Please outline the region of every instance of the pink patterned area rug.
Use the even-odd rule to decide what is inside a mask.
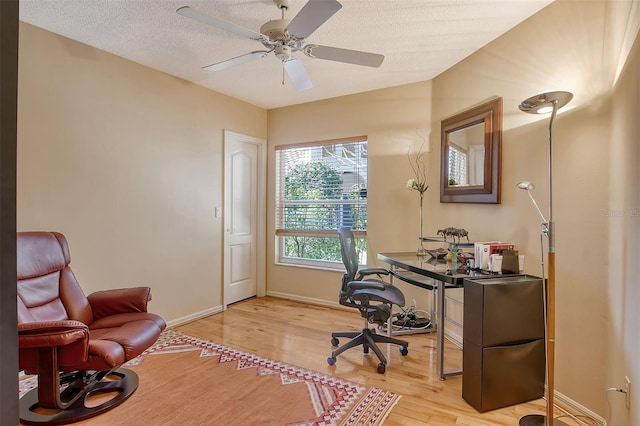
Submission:
[[[268,359],[186,335],[176,330],[165,330],[154,346],[124,366],[137,372],[140,381],[138,390],[123,404],[101,415],[77,424],[106,425],[129,425],[133,424],[164,425],[282,425],[290,426],[333,425],[381,425],[401,396],[394,393]],[[35,377],[20,382],[20,396],[35,386]]]

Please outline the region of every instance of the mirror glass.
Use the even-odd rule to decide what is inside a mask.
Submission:
[[[450,133],[448,135],[448,185],[453,187],[474,186],[483,185],[484,181],[484,157],[485,153],[484,144],[484,126],[482,122]]]
[[[441,202],[480,203],[500,203],[500,160],[502,98],[497,98],[489,102],[460,113],[441,122]]]

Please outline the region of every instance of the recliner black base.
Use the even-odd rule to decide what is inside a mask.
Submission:
[[[370,347],[377,356],[380,361],[377,367],[378,373],[384,373],[386,369],[387,360],[376,343],[387,343],[399,345],[401,355],[406,356],[408,353],[408,342],[403,340],[388,336],[377,334],[374,329],[365,328],[358,332],[353,331],[341,332],[333,332],[331,342],[333,346],[337,346],[339,343],[338,337],[345,337],[351,339],[350,341],[332,352],[331,356],[327,359],[328,365],[334,365],[337,360],[337,356],[347,350],[357,346],[363,346],[363,353],[367,354]]]
[[[31,390],[20,399],[20,421],[25,424],[51,424],[56,425],[72,423],[96,416],[116,407],[130,397],[138,387],[138,375],[131,370],[122,368],[100,374],[98,380],[91,381],[81,388],[76,384],[85,379],[70,375],[74,380],[60,394],[62,400],[67,400],[71,401],[65,409],[54,409],[41,407],[38,401],[38,388]],[[88,397],[101,393],[110,393],[119,392],[116,396],[101,404],[94,407],[88,407],[86,403]],[[62,384],[70,381],[65,381],[61,380]],[[114,381],[113,376],[117,377]]]

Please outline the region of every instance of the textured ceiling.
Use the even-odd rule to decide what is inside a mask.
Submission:
[[[267,109],[291,105],[431,79],[518,24],[554,0],[340,0],[343,7],[306,40],[311,43],[383,54],[386,58],[379,69],[307,57],[301,53],[295,55],[302,60],[314,87],[304,92],[297,92],[288,80],[283,80],[282,63],[273,55],[217,72],[202,71],[201,67],[264,48],[262,44],[178,15],[175,10],[184,5],[258,32],[264,22],[281,18],[281,12],[271,0],[21,0],[19,17],[23,21],[155,69]],[[307,0],[291,0],[292,4],[284,18],[292,19],[305,4]]]

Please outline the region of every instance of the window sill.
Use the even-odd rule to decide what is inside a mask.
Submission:
[[[276,266],[290,267],[306,269],[320,270],[334,272],[339,272],[344,273],[345,269],[344,265],[336,263],[335,266],[328,265],[312,264],[300,262],[301,263],[283,262],[275,262]]]

